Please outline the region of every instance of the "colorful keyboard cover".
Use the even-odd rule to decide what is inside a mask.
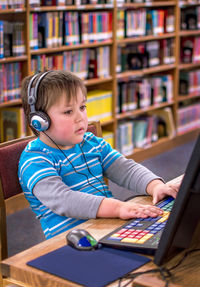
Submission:
[[[156,205],[164,211],[162,215],[155,218],[149,217],[144,219],[140,218],[131,220],[126,223],[109,234],[100,240],[100,243],[107,245],[123,247],[126,248],[126,247],[139,248],[145,249],[146,248],[151,250],[156,250],[163,230],[168,218],[174,202],[174,200],[172,197],[168,197]]]

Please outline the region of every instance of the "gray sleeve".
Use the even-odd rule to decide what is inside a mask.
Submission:
[[[66,216],[71,218],[84,219],[95,218],[100,204],[104,197],[100,196],[93,195],[71,190],[68,186],[64,184],[59,176],[53,176],[42,179],[35,186],[33,190],[34,195],[46,206],[55,213],[62,216]]]
[[[157,176],[145,167],[131,159],[128,159],[123,156],[121,156],[108,167],[104,175],[115,183],[121,186],[133,191],[135,195],[139,195],[146,194],[146,190],[147,186],[151,181],[155,179],[159,179],[163,181],[163,179]]]

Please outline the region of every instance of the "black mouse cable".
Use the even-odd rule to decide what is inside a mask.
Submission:
[[[94,175],[91,171],[89,167],[84,153],[80,144],[79,145],[80,149],[84,158],[84,160],[86,164],[87,168],[89,172],[96,180],[100,182],[103,188],[103,191],[105,191],[101,193],[104,193],[105,197],[107,197],[106,191],[104,187],[104,182],[102,181]]]
[[[97,188],[93,185],[91,184],[87,175],[76,170],[75,166],[73,164],[69,159],[64,152],[54,140],[44,131],[43,132],[53,143],[61,152],[71,165],[76,173],[82,175],[86,177],[88,184],[99,192],[104,196],[107,197],[106,193],[102,192],[101,190]],[[86,161],[86,165],[87,167],[87,163]],[[105,192],[105,189],[104,190]]]
[[[172,276],[173,276],[172,271],[182,264],[183,261],[191,254],[200,251],[200,248],[195,248],[197,249],[191,249],[186,251],[182,258],[175,264],[173,266],[166,268],[168,267],[161,266],[157,268],[145,271],[133,273],[129,273],[126,275],[120,278],[118,282],[118,287],[122,287],[122,281],[124,279],[131,279],[123,285],[123,287],[125,287],[127,286],[137,277],[144,274],[155,273],[160,273],[160,274],[162,278],[165,283],[165,287],[168,287],[170,282],[169,281]]]

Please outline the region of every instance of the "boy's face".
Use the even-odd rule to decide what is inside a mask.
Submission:
[[[87,131],[88,123],[86,108],[86,100],[82,93],[81,89],[79,89],[77,99],[72,99],[71,102],[67,102],[67,98],[64,94],[47,112],[51,120],[51,124],[49,129],[45,132],[63,149],[68,149],[75,145],[75,144],[80,143],[83,139],[84,133]],[[40,137],[44,142],[53,147],[55,146],[42,132]]]

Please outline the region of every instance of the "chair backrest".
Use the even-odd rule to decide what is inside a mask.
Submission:
[[[7,245],[6,222],[6,215],[11,214],[28,206],[29,205],[25,198],[18,180],[18,164],[20,156],[25,147],[29,141],[33,140],[36,136],[31,136],[19,139],[18,139],[0,144],[0,260],[1,260],[7,257]],[[97,136],[101,137],[102,135],[101,127],[100,122],[89,122],[88,131],[92,132]]]

